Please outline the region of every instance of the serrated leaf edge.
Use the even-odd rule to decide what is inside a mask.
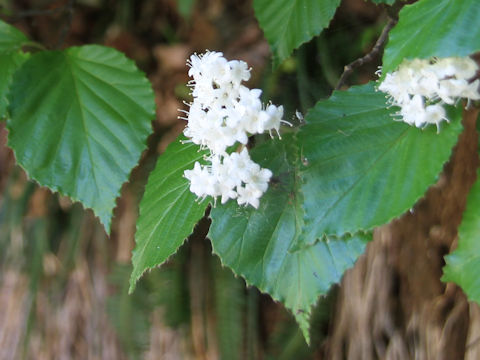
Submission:
[[[174,256],[185,243],[189,237],[193,232],[198,223],[206,214],[208,208],[211,204],[211,200],[204,199],[205,204],[204,215],[200,218],[199,218],[183,241],[172,254],[165,259],[162,263],[149,267],[145,267],[142,272],[134,277],[130,275],[130,284],[128,293],[131,294],[134,292],[137,283],[140,278],[147,272],[159,267],[168,262],[171,257]],[[138,219],[141,217],[142,211],[141,205],[138,208],[138,213],[135,230],[135,246],[132,252],[132,259],[139,250],[137,247],[136,235],[139,230]],[[180,141],[181,143],[183,136],[181,133],[175,140],[170,143],[170,145]],[[189,191],[188,184],[184,184],[186,185],[185,191]],[[191,161],[192,164],[199,160],[197,159],[193,160],[195,161]],[[145,191],[148,184],[148,180],[144,188]],[[199,146],[197,153],[201,151]],[[153,169],[149,176],[150,176],[155,169]],[[136,267],[133,267],[132,274],[133,276],[133,271]],[[157,163],[162,155],[157,159]],[[145,194],[145,192],[142,196],[142,200]],[[168,148],[164,151],[168,151]]]
[[[209,205],[210,207],[210,202],[206,201],[205,207],[204,214],[192,227],[187,236],[183,241],[172,254],[167,257],[162,263],[149,267],[144,268],[141,273],[134,277],[131,276],[129,281],[130,283],[128,293],[131,294],[135,291],[136,285],[140,279],[147,271],[150,272],[155,269],[160,267],[168,262],[173,256],[177,254],[180,248],[185,245],[189,237],[193,234],[196,227],[201,219],[205,216]],[[132,252],[132,259],[134,254],[138,251],[136,245]],[[136,226],[136,234],[138,231],[138,220]],[[140,217],[140,213],[139,215],[138,217]]]
[[[322,27],[317,31],[310,32],[306,35],[310,38],[301,41],[298,45],[289,50],[289,54],[285,57],[280,57],[277,53],[278,44],[280,40],[271,41],[270,37],[267,37],[266,33],[263,28],[263,26],[260,26],[263,32],[264,36],[267,40],[273,55],[273,67],[275,68],[292,55],[294,51],[298,50],[303,44],[307,43],[312,40],[315,36],[319,36],[323,31],[328,28],[330,24],[334,17],[333,15],[326,25]],[[254,1],[254,11],[256,15],[257,13],[257,9],[255,5],[256,1]],[[336,8],[334,15],[340,5],[340,1]],[[260,25],[260,21],[259,21],[257,16],[256,17],[257,21]],[[286,32],[285,30],[282,35],[283,38]],[[288,24],[291,20],[291,17],[289,17]],[[299,0],[297,0],[290,0],[295,2]]]
[[[458,142],[458,139],[464,129],[463,125],[461,122],[462,119],[454,120],[455,121],[459,121],[462,129],[457,136],[457,140],[450,150],[450,154],[447,160],[442,164],[441,168],[431,183],[426,188],[423,192],[423,194],[417,197],[410,207],[406,207],[402,212],[395,216],[390,217],[385,223],[378,223],[371,226],[367,228],[363,227],[356,229],[343,232],[327,233],[329,234],[323,233],[321,237],[328,237],[341,238],[345,236],[352,236],[357,233],[367,233],[373,231],[377,227],[389,223],[394,220],[402,217],[407,211],[415,206],[421,199],[425,198],[427,192],[429,188],[437,182],[442,173],[446,163],[450,160],[452,155],[455,147]],[[304,216],[304,229],[308,229],[308,226],[310,226],[314,220],[314,218],[306,215],[307,213],[304,203],[302,204]],[[339,93],[348,92],[350,89],[346,90],[335,90],[330,98],[322,101],[329,101],[335,97]],[[313,245],[317,243],[321,238],[316,237],[313,241],[307,242],[303,245]],[[302,176],[302,171],[300,171],[300,176],[302,177],[304,185],[309,181]]]
[[[91,209],[95,216],[103,226],[107,235],[110,234],[114,210],[118,206],[117,201],[121,194],[122,187],[129,183],[132,171],[138,166],[143,154],[148,147],[147,140],[153,130],[152,122],[155,118],[156,106],[155,100],[152,103],[152,109],[148,110],[152,120],[150,122],[150,129],[149,133],[142,142],[142,149],[140,149],[140,155],[136,163],[130,170],[126,179],[115,193],[114,205],[110,211],[110,225],[105,224],[95,210],[91,207],[86,206],[81,200],[65,191],[60,190],[57,186],[52,186],[42,185],[36,177],[32,176],[22,163],[18,161],[16,151],[14,148],[9,145],[10,137],[10,131],[7,138],[7,144],[14,154],[16,162],[22,169],[26,173],[28,178],[40,186],[48,188],[53,192],[59,193],[60,195],[69,197],[72,200],[81,204],[83,209]],[[66,52],[75,49],[90,47],[103,47],[113,50],[118,54],[122,56],[124,61],[135,71],[132,72],[139,75],[146,80],[145,83],[150,85],[148,87],[150,95],[152,95],[153,100],[156,98],[152,86],[145,73],[137,67],[135,61],[129,58],[123,53],[113,48],[99,45],[87,45],[81,46],[71,47],[61,52]],[[10,104],[10,92],[9,90],[7,102]],[[13,81],[9,84],[9,88],[13,85]],[[10,129],[7,122],[7,128],[9,131]],[[20,66],[23,67],[26,61]]]
[[[210,233],[206,236],[210,241],[212,245],[212,254],[218,257],[220,261],[222,266],[227,268],[231,270],[234,275],[243,279],[248,287],[254,287],[258,289],[261,293],[269,296],[275,301],[280,303],[287,308],[290,313],[297,319],[299,315],[298,311],[302,311],[303,318],[306,323],[309,324],[311,316],[312,308],[319,302],[321,298],[325,297],[328,293],[320,293],[315,300],[310,302],[307,306],[307,310],[301,309],[294,309],[287,306],[284,301],[284,298],[275,294],[270,293],[266,290],[264,286],[260,286],[253,283],[242,273],[237,271],[224,262],[219,253],[215,250],[215,246],[209,235]],[[332,286],[341,282],[346,271],[354,267],[360,257],[360,256],[353,262],[352,266],[346,268],[338,282],[332,281],[328,281],[327,284],[328,289],[331,289]],[[310,326],[306,329],[302,328],[302,325],[298,319],[297,322],[302,329],[303,335],[309,334]],[[306,339],[307,344],[310,344],[310,340],[309,335]],[[209,217],[213,224],[214,220],[210,217]]]

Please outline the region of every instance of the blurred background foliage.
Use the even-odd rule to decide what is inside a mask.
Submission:
[[[304,113],[319,100],[328,96],[343,71],[343,66],[366,53],[373,45],[385,21],[383,8],[361,0],[344,0],[331,25],[322,35],[299,49],[277,69],[272,69],[268,46],[254,17],[251,1],[237,0],[0,0],[0,17],[13,24],[50,49],[92,43],[99,43],[114,47],[136,61],[152,82],[156,94],[157,116],[153,123],[154,132],[149,139],[149,148],[125,185],[115,213],[112,234],[108,237],[90,211],[27,180],[25,173],[15,165],[13,155],[6,145],[5,124],[0,124],[0,359],[323,359],[323,340],[328,336],[336,289],[319,302],[312,319],[312,346],[307,346],[291,315],[281,306],[253,288],[248,288],[213,256],[207,238],[208,220],[202,221],[183,247],[167,264],[145,275],[132,296],[127,295],[138,205],[149,172],[164,149],[182,130],[185,124],[176,117],[189,96],[186,60],[191,53],[207,49],[221,51],[230,59],[244,59],[253,69],[249,86],[263,88],[263,100],[285,105],[287,119],[293,118],[297,109]],[[379,59],[358,70],[350,80],[353,84],[369,81],[379,63]]]

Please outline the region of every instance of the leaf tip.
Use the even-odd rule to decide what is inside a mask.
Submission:
[[[138,282],[138,276],[136,276],[135,277],[134,272],[132,272],[129,283],[130,283],[129,287],[128,292],[129,295],[133,294],[134,290],[135,291],[137,280]]]
[[[295,311],[294,316],[299,326],[306,343],[309,347],[311,345],[310,328],[310,321],[311,309],[307,310],[303,310],[299,309]]]

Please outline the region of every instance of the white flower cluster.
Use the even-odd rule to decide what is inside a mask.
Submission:
[[[448,121],[443,104],[453,105],[461,98],[465,98],[469,100],[480,100],[479,87],[480,79],[473,80],[479,68],[476,62],[470,58],[452,57],[432,60],[422,59],[404,60],[396,72],[388,73],[378,89],[389,94],[391,104],[401,108],[398,114],[404,122],[417,127],[423,127],[429,124],[435,124],[439,132],[439,125],[442,120]]]
[[[256,208],[259,206],[259,200],[268,187],[268,183],[272,175],[270,170],[262,168],[257,164],[251,160],[248,152],[245,148],[239,153],[226,154],[222,156],[216,155],[211,155],[211,165],[203,166],[196,162],[193,170],[187,170],[183,173],[190,182],[190,190],[200,198],[211,196],[215,198],[220,196],[222,204],[231,199],[237,199],[238,205],[249,204]]]
[[[278,134],[283,115],[283,107],[270,104],[265,107],[260,100],[261,90],[248,88],[240,84],[250,78],[250,70],[244,61],[227,61],[220,52],[207,52],[202,55],[192,55],[187,63],[190,67],[189,74],[193,79],[189,84],[192,88],[193,101],[185,119],[189,121],[184,133],[192,142],[210,150],[209,160],[210,164],[203,166],[196,162],[193,170],[186,170],[184,175],[190,182],[190,190],[200,198],[220,196],[223,204],[229,199],[237,199],[238,204],[249,204],[257,208],[261,197],[268,187],[268,182],[272,175],[271,170],[263,169],[252,161],[246,148],[239,153],[228,154],[227,149],[237,143],[247,145],[249,135],[263,133],[268,130],[271,136],[273,130]]]
[[[256,134],[274,130],[278,133],[283,115],[283,106],[278,107],[272,104],[264,108],[260,100],[261,90],[257,89],[250,89],[240,84],[243,81],[247,81],[250,77],[250,70],[246,62],[237,60],[227,61],[221,52],[207,52],[202,55],[192,55],[188,63],[190,67],[189,74],[193,79],[190,84],[193,88],[192,94],[194,98],[188,114],[188,124],[184,132],[186,136],[191,138],[194,143],[209,148],[214,154],[223,154],[228,147],[236,143],[247,144],[248,140],[248,134]]]

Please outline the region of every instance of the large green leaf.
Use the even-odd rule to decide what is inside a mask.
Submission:
[[[456,283],[461,287],[470,300],[475,301],[480,304],[480,202],[480,182],[478,179],[471,189],[468,197],[466,210],[463,214],[462,221],[458,231],[458,246],[456,250],[446,257],[446,265],[443,269],[444,273],[442,280]],[[477,178],[480,179],[480,168],[477,172]]]
[[[370,229],[387,222],[411,208],[414,204],[436,180],[444,164],[448,159],[462,129],[461,122],[461,110],[449,109],[450,124],[445,124],[438,135],[435,125],[422,130],[394,120],[391,115],[396,109],[386,107],[384,94],[375,91],[373,83],[352,88],[348,91],[336,91],[329,100],[319,102],[306,116],[306,125],[300,130],[299,139],[303,147],[304,162],[308,166],[301,172],[304,180],[302,188],[305,198],[305,229],[300,243],[312,243],[325,234],[340,236],[347,233]]]
[[[9,144],[13,149],[18,163],[40,184],[80,201],[87,207],[91,207],[109,232],[113,208],[122,185],[128,178],[130,171],[137,163],[146,145],[146,139],[151,131],[151,121],[154,117],[154,95],[148,80],[136,67],[134,63],[116,50],[101,46],[91,45],[82,47],[73,47],[64,52],[56,51],[41,52],[31,56],[15,74],[10,94],[10,118],[7,123]]]
[[[316,302],[319,296],[326,293],[332,284],[339,281],[344,271],[353,265],[357,258],[364,250],[368,236],[356,236],[347,240],[334,238],[321,240],[314,245],[305,247],[295,251],[296,239],[303,223],[302,197],[299,191],[299,179],[297,173],[297,160],[298,156],[293,136],[285,135],[281,141],[277,139],[260,145],[251,151],[252,158],[261,165],[272,170],[275,178],[262,198],[258,209],[239,207],[235,202],[231,201],[224,205],[217,205],[211,212],[212,223],[209,234],[214,250],[224,264],[231,268],[235,273],[245,278],[248,284],[253,285],[282,303],[293,312],[308,342],[308,321],[312,305]]]
[[[7,109],[8,103],[7,96],[12,79],[14,74],[18,69],[23,62],[28,58],[28,54],[18,51],[8,51],[0,52],[0,120],[6,117],[7,113]]]
[[[441,57],[466,56],[480,50],[480,4],[479,0],[423,0],[404,7],[399,14],[399,22],[391,31],[389,37],[390,38],[385,50],[383,60],[383,73],[391,72],[406,58],[428,58],[434,56]]]
[[[132,258],[133,270],[130,281],[130,293],[134,290],[137,281],[145,271],[161,264],[174,254],[192,232],[195,225],[203,216],[209,201],[197,202],[196,197],[189,189],[189,182],[183,175],[184,171],[193,168],[195,162],[201,160],[205,153],[200,151],[198,146],[192,143],[182,144],[182,137],[167,148],[164,154],[159,157],[155,168],[150,175],[140,206],[140,214],[137,222],[136,245]]]
[[[254,6],[255,14],[264,33],[271,47],[274,57],[274,63],[277,65],[286,58],[290,56],[294,49],[298,48],[301,44],[310,40],[315,36],[319,35],[322,30],[328,26],[335,13],[336,10],[340,3],[340,0],[254,0]]]
[[[27,37],[20,31],[14,27],[8,24],[1,20],[0,21],[0,52],[7,51],[12,51],[20,49],[24,44],[28,42]]]

